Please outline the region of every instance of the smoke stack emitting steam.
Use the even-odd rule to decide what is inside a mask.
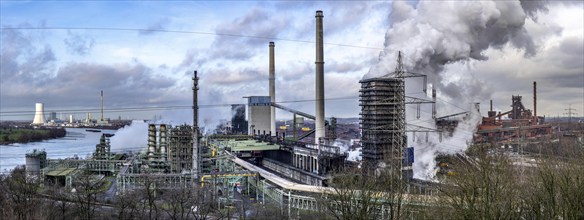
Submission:
[[[526,19],[532,19],[538,10],[545,10],[545,4],[516,1],[453,1],[449,2],[421,1],[414,6],[404,1],[394,1],[392,4],[391,25],[386,34],[385,49],[381,52],[378,63],[371,68],[364,78],[379,77],[391,72],[396,66],[396,56],[398,51],[403,51],[405,55],[404,64],[409,71],[428,75],[430,82],[436,82],[432,86],[437,89],[439,99],[446,100],[458,106],[468,108],[471,117],[466,121],[461,122],[455,132],[454,137],[445,139],[441,144],[437,138],[430,138],[428,143],[418,141],[426,138],[416,138],[419,143],[407,143],[414,147],[417,160],[414,165],[414,177],[419,178],[432,178],[434,167],[434,155],[438,152],[451,152],[455,150],[463,150],[467,147],[465,142],[469,142],[480,119],[480,115],[472,107],[472,103],[486,98],[490,95],[479,80],[469,76],[471,70],[470,64],[466,71],[449,71],[449,67],[453,68],[467,61],[488,59],[483,52],[490,48],[500,48],[506,45],[510,45],[524,50],[526,56],[534,55],[536,51],[532,38],[524,27]],[[456,111],[454,107],[447,104],[440,103],[437,115],[443,115],[450,111]],[[423,126],[435,126],[432,124],[423,124]],[[453,141],[457,139],[462,139],[467,141]],[[406,82],[406,93],[409,87]],[[409,138],[409,142],[414,142]]]

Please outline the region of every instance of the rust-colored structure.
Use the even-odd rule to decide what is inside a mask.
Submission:
[[[492,99],[490,105],[490,110],[487,114],[487,117],[483,117],[480,125],[474,139],[474,143],[482,143],[503,144],[524,143],[530,140],[536,140],[550,136],[552,132],[552,126],[549,124],[545,124],[545,118],[536,115],[536,81],[533,85],[534,95],[534,111],[525,108],[522,102],[522,96],[512,96],[511,110],[504,112],[497,112],[492,110]]]

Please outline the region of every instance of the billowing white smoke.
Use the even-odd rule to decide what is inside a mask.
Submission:
[[[187,124],[192,125],[192,110],[170,110],[162,113],[162,115],[157,120],[145,122],[141,120],[134,120],[131,124],[116,131],[114,136],[110,138],[112,151],[122,152],[126,152],[130,151],[135,152],[144,152],[147,150],[148,130],[148,123],[161,124],[167,124],[173,126],[177,126],[183,124]]]
[[[147,150],[148,130],[148,123],[161,124],[167,124],[173,126],[178,126],[184,124],[192,125],[193,116],[192,110],[169,110],[163,112],[158,120],[145,122],[141,120],[135,120],[128,126],[126,126],[116,131],[114,136],[110,138],[112,151],[117,152],[126,152],[130,151],[135,152],[144,152]],[[219,123],[219,118],[222,114],[210,114],[207,112],[203,112],[207,115],[211,115],[211,117],[205,117],[199,125],[201,129],[206,129],[201,131],[210,131],[216,127]],[[210,111],[210,110],[205,109],[205,111]],[[219,112],[216,109],[215,112]]]
[[[135,120],[129,125],[117,130],[114,136],[110,138],[111,144],[111,150],[114,152],[126,152],[130,151],[135,152],[144,152],[147,150],[147,146],[148,124],[141,120]]]
[[[385,48],[380,55],[378,63],[363,78],[380,77],[395,70],[397,51],[404,52],[404,65],[408,71],[427,75],[429,80],[438,91],[438,116],[465,111],[471,111],[466,120],[460,123],[452,137],[444,137],[441,143],[436,134],[430,136],[427,143],[424,135],[419,134],[415,144],[412,137],[408,138],[409,145],[415,147],[414,177],[427,179],[433,177],[434,157],[437,152],[451,153],[457,150],[464,150],[472,139],[472,135],[481,116],[471,107],[471,103],[488,99],[490,94],[481,81],[472,77],[472,61],[489,59],[483,53],[490,48],[501,48],[506,45],[511,45],[524,51],[526,56],[533,56],[537,50],[530,35],[524,27],[526,19],[533,19],[538,10],[545,10],[545,4],[515,1],[421,1],[414,5],[410,2],[394,1],[392,6],[391,25],[386,34]],[[413,120],[416,109],[407,108],[408,123],[431,127],[435,126],[430,121]],[[419,85],[412,86],[410,80],[406,80],[406,96],[424,96]],[[422,109],[427,120],[431,111],[428,106]]]

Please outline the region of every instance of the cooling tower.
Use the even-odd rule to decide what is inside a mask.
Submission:
[[[36,103],[35,114],[32,124],[45,124],[46,122],[44,114],[44,107],[43,103]]]

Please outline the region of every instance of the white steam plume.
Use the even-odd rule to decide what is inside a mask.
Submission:
[[[114,152],[126,152],[130,151],[135,152],[144,152],[147,150],[147,146],[148,124],[141,120],[134,120],[131,124],[122,128],[117,130],[114,136],[110,138],[111,144],[111,150]]]
[[[385,36],[385,49],[381,53],[378,61],[363,78],[380,77],[395,70],[397,51],[404,52],[404,66],[410,71],[427,75],[431,83],[438,91],[438,116],[460,112],[462,106],[471,116],[460,123],[452,137],[445,137],[441,143],[436,135],[432,135],[426,144],[424,135],[419,135],[415,144],[411,137],[407,140],[410,145],[415,147],[416,161],[414,165],[414,176],[418,178],[432,178],[434,165],[434,157],[437,152],[451,153],[456,150],[464,150],[471,139],[475,128],[481,117],[471,106],[472,102],[489,99],[490,95],[482,82],[472,77],[472,68],[468,61],[489,59],[483,53],[490,48],[500,49],[507,44],[523,50],[526,56],[533,56],[537,50],[531,37],[524,26],[526,19],[535,20],[536,12],[546,10],[545,2],[534,4],[526,1],[427,1],[422,0],[415,5],[405,1],[393,1],[391,17],[391,25]],[[415,90],[406,81],[406,94],[412,96],[422,90],[418,86]],[[414,124],[430,127],[435,127],[431,121],[420,121]],[[407,113],[408,123],[412,123],[412,111],[409,107]],[[430,113],[429,107],[424,107],[423,111]]]

